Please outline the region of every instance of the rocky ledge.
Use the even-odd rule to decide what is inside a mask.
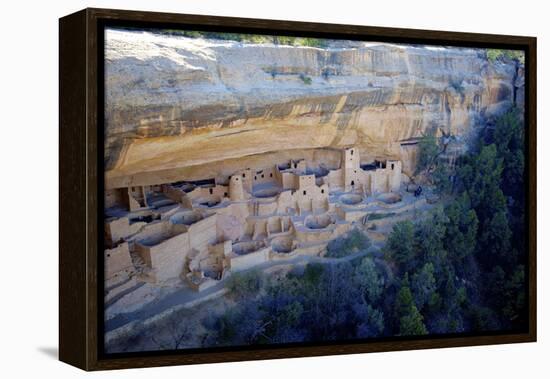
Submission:
[[[489,61],[484,50],[367,43],[324,48],[288,46],[199,39],[120,30],[108,30],[106,34],[105,69],[106,90],[105,139],[106,185],[110,188],[171,182],[182,179],[202,179],[206,175],[230,175],[233,168],[247,164],[263,167],[277,159],[298,158],[316,159],[316,151],[327,150],[319,159],[333,160],[330,149],[353,145],[358,147],[364,160],[393,159],[402,160],[404,173],[411,173],[415,153],[414,140],[428,132],[451,133],[464,141],[486,119],[523,100],[523,68],[515,61]]]

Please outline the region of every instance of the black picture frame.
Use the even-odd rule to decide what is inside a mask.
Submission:
[[[536,86],[536,37],[527,37],[389,28],[237,18],[89,8],[61,18],[59,22],[59,112],[60,116],[59,181],[60,243],[59,262],[59,356],[62,361],[86,370],[98,370],[220,362],[435,348],[526,342],[536,341]],[[409,43],[524,50],[525,54],[525,103],[527,190],[527,223],[528,263],[527,268],[528,329],[520,332],[477,335],[429,335],[423,338],[397,338],[362,341],[341,341],[331,344],[311,344],[232,348],[111,355],[103,354],[103,268],[102,264],[103,218],[103,28],[110,25],[144,27],[168,27],[215,31],[377,41],[382,42]]]

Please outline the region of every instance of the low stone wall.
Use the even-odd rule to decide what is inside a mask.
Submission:
[[[169,185],[166,185],[162,187],[164,194],[170,199],[177,203],[179,203],[183,206],[187,208],[191,208],[191,201],[187,195],[187,193],[181,189],[177,188],[175,188]]]
[[[202,278],[200,281],[196,282],[189,280],[187,282],[190,288],[198,292],[200,292],[212,287],[216,285],[219,281],[209,278]]]
[[[336,226],[330,225],[323,229],[309,229],[304,226],[296,229],[296,237],[297,241],[302,242],[318,242],[330,240],[333,236],[334,231]]]
[[[107,280],[114,276],[119,272],[133,268],[132,260],[131,259],[128,244],[129,243],[125,242],[112,249],[106,249],[104,253],[105,255],[104,273]]]
[[[318,255],[322,252],[325,251],[328,241],[325,242],[327,243],[322,243],[311,246],[306,246],[297,248],[294,252],[295,255]]]
[[[298,250],[293,250],[287,253],[286,253],[271,251],[269,256],[270,260],[276,261],[292,259],[298,255]]]
[[[394,212],[399,213],[407,211],[412,210],[416,207],[420,207],[425,205],[427,203],[426,198],[423,197],[408,204],[398,203],[393,204],[379,203],[375,204],[382,208],[384,208],[387,210],[375,211],[369,212],[367,208],[367,212],[373,214],[381,214]]]
[[[271,249],[268,247],[264,248],[247,254],[234,256],[230,258],[230,267],[232,272],[236,272],[240,271],[245,270],[254,266],[267,262],[269,259]]]
[[[188,252],[189,240],[189,233],[182,233],[158,245],[151,247],[150,251],[152,263],[152,267],[155,269],[157,280],[161,281],[179,277],[183,271],[185,259]]]
[[[347,222],[354,222],[359,220],[369,213],[365,210],[348,210],[340,209],[340,213],[339,214],[343,220],[344,219]]]
[[[270,201],[262,201],[257,203],[256,208],[256,215],[259,216],[266,216],[274,214],[277,210],[278,206],[278,204],[275,197]]]

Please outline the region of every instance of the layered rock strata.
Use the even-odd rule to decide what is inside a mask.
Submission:
[[[107,189],[228,176],[238,167],[264,167],[293,159],[304,159],[331,167],[338,163],[338,155],[331,150],[352,145],[359,149],[363,161],[386,160],[402,160],[404,173],[411,174],[415,159],[415,141],[426,132],[450,133],[465,141],[472,131],[487,117],[523,101],[523,71],[516,62],[487,61],[485,50],[371,43],[342,44],[327,48],[299,47],[198,39],[109,29],[106,33],[105,70],[105,156]]]

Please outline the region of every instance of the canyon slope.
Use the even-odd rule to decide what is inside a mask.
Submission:
[[[123,30],[107,30],[105,41],[105,148],[106,188],[113,188],[228,176],[238,169],[268,167],[295,158],[335,167],[339,161],[338,148],[357,146],[364,162],[389,159],[402,160],[405,174],[411,175],[414,165],[417,139],[426,133],[451,134],[466,145],[469,136],[489,118],[523,101],[523,68],[515,61],[488,61],[484,49],[452,48],[353,42],[336,44],[326,48],[243,43],[234,41],[210,40]]]

